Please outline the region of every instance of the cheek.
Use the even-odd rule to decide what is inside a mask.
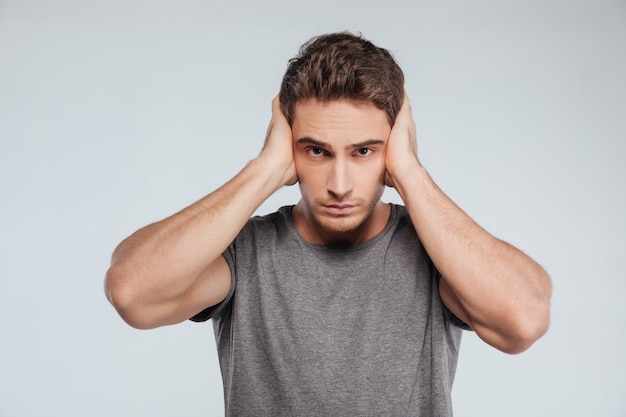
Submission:
[[[384,158],[377,158],[377,159],[368,164],[364,165],[360,171],[357,177],[361,179],[360,181],[363,183],[373,184],[382,183],[384,184],[385,168]]]
[[[309,165],[303,159],[298,157],[299,156],[294,155],[294,163],[296,171],[297,176],[300,184],[308,182],[310,175],[311,169]]]
[[[311,164],[308,160],[295,157],[294,161],[296,172],[298,179],[299,186],[303,194],[308,190],[313,190],[323,185],[323,177],[322,173],[323,167],[319,165]]]
[[[384,191],[384,182],[385,168],[384,163],[377,163],[369,166],[362,170],[356,176],[360,189],[376,198],[376,196],[380,197]]]

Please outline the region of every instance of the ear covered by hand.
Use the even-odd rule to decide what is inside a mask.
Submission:
[[[272,101],[272,116],[267,131],[263,148],[259,157],[267,157],[274,167],[282,173],[283,185],[294,185],[297,181],[297,177],[293,155],[293,145],[291,128],[286,118],[280,109],[279,96],[277,95]]]
[[[409,99],[405,91],[404,100],[391,131],[387,144],[386,155],[386,162],[385,185],[396,188],[397,184],[397,178],[402,175],[405,170],[419,162],[417,154],[416,128]]]

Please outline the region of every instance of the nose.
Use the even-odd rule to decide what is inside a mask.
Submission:
[[[327,184],[327,192],[337,199],[340,200],[348,196],[352,189],[352,182],[349,170],[349,164],[341,158],[335,158],[332,163]]]

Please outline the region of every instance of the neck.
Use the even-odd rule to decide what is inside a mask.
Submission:
[[[314,244],[337,247],[350,247],[368,241],[383,231],[387,224],[391,213],[391,205],[378,201],[364,220],[352,227],[339,227],[328,226],[317,220],[302,200],[293,208],[292,215],[296,229],[305,241]]]

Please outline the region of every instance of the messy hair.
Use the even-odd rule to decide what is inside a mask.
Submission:
[[[402,104],[404,95],[404,74],[389,51],[375,45],[361,36],[344,32],[323,35],[313,38],[302,45],[297,56],[290,60],[282,82],[279,98],[281,110],[292,125],[296,103],[311,98],[323,101],[343,99],[373,103],[376,107],[386,112],[391,126],[394,122],[397,114]]]

